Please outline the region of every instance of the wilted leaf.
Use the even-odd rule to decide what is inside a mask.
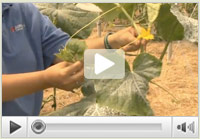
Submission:
[[[162,5],[161,5],[160,9],[159,14],[156,20],[156,26],[157,32],[164,40],[168,41],[179,40],[183,39],[184,35],[184,29],[183,27],[179,22],[176,17],[176,16],[173,15],[170,11],[171,6],[168,4],[164,4]]]
[[[76,6],[77,7],[84,10],[88,11],[95,12],[99,13],[103,11],[99,8],[99,7],[92,3],[77,3]]]
[[[160,8],[161,4],[159,3],[147,3],[147,13],[149,22],[152,23],[155,21],[159,13]]]
[[[67,44],[64,48],[59,50],[59,51],[60,52],[55,55],[62,60],[69,62],[74,62],[83,60],[84,52],[87,47],[86,43],[85,42],[85,41],[77,39],[73,39],[69,40]]]
[[[180,11],[179,10],[178,6],[174,5],[173,5],[170,10],[177,18],[179,22],[183,25],[184,29],[184,35],[185,39],[190,41],[193,42],[198,42],[198,37],[199,39],[198,32],[199,27],[198,24],[198,19],[196,19],[189,17]]]
[[[84,10],[81,9],[75,6],[75,4],[69,3],[36,3],[35,5],[37,6],[41,13],[48,16],[52,21],[52,22],[56,23],[55,25],[60,28],[64,31],[68,33],[70,35],[72,35],[78,30],[84,26],[89,23],[95,18],[99,15],[97,13]],[[95,25],[95,23],[94,23],[89,26],[76,35],[75,37],[83,39],[88,37],[90,34],[92,30]]]

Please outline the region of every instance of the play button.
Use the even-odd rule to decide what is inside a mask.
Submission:
[[[90,79],[122,79],[125,75],[125,65],[124,52],[123,50],[115,49],[87,49],[84,54],[84,74],[85,78]]]
[[[21,126],[16,123],[12,121],[10,121],[10,134],[11,134],[21,128]]]
[[[114,65],[116,64],[112,61],[108,59],[97,53],[95,55],[95,65],[94,63],[95,67],[95,74],[97,75],[101,73],[107,69],[113,66]]]

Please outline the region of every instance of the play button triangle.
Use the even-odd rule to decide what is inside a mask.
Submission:
[[[10,121],[10,134],[11,134],[17,130],[21,128],[21,126],[12,121]]]
[[[115,65],[116,64],[112,61],[97,53],[95,55],[95,64],[94,62],[95,68],[95,74],[97,75],[101,73],[106,70]]]

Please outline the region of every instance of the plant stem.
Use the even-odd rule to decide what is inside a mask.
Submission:
[[[144,46],[141,45],[140,48],[140,53],[144,53]]]
[[[194,7],[192,12],[190,16],[189,16],[191,19],[195,11],[198,4],[196,4],[195,7]]]
[[[163,59],[169,45],[172,40],[172,36],[174,36],[172,34],[174,33],[175,29],[178,24],[178,21],[176,21],[173,26],[173,28],[170,33],[169,36],[170,36],[169,39],[168,39],[164,49],[160,57],[161,62],[162,60]]]
[[[133,7],[132,16],[131,14],[132,19],[134,19],[135,9],[134,5]]]
[[[162,60],[163,59],[169,45],[171,41],[169,40],[168,40],[161,55],[160,58],[161,62]]]
[[[139,39],[136,39],[132,41],[125,45],[129,45],[137,41]],[[123,47],[122,45],[121,47]]]
[[[111,9],[103,13],[94,19],[89,23],[84,26],[74,33],[70,38],[70,39],[74,37],[76,35],[81,31],[90,25],[97,20],[101,18],[101,17],[114,10],[119,7],[117,6],[115,7],[114,7]],[[67,42],[68,42],[68,41],[67,40]]]
[[[125,15],[132,24],[133,26],[136,30],[139,35],[140,32],[136,24],[132,18],[124,8],[124,7],[119,4],[120,3],[115,3],[116,6],[120,7],[120,8]]]
[[[54,111],[55,111],[57,107],[56,96],[56,88],[54,88],[54,89],[53,102],[54,102],[53,107],[54,105]]]
[[[176,99],[176,102],[179,102],[177,98],[171,93],[160,85],[152,81],[149,82],[157,86],[168,93],[168,94],[174,98],[175,101]]]
[[[132,41],[125,45],[127,46],[137,41],[139,39],[136,39]],[[123,46],[121,46],[120,48],[121,50]]]

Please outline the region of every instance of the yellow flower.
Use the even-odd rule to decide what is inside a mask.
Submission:
[[[137,39],[141,39],[150,40],[154,39],[154,35],[150,33],[152,32],[151,31],[149,27],[146,31],[146,29],[141,27],[141,33],[140,34],[137,38]]]

